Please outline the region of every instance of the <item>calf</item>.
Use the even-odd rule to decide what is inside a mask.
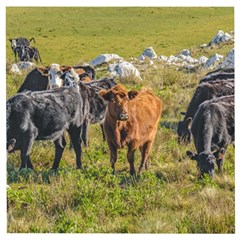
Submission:
[[[86,117],[83,113],[83,101],[78,89],[66,87],[57,89],[45,91],[20,93],[14,96],[7,101],[7,149],[9,153],[15,150],[20,150],[21,154],[21,169],[26,167],[33,168],[30,158],[30,152],[32,145],[35,140],[53,140],[55,145],[55,160],[52,169],[57,169],[66,143],[64,136],[64,130],[68,131],[75,150],[76,158],[76,164],[77,168],[82,168],[81,157],[81,140],[80,136],[82,124],[84,123]]]
[[[134,159],[134,154],[137,148],[140,150],[142,158],[138,173],[139,171],[139,174],[144,166],[147,170],[149,156],[156,134],[162,110],[162,103],[160,99],[155,96],[148,90],[134,91],[127,91],[123,85],[118,84],[109,90],[100,90],[99,95],[108,102],[107,108],[103,125],[107,141],[110,151],[110,160],[113,171],[114,174],[115,170],[115,164],[117,160],[117,150],[127,145],[128,149],[127,158],[130,164],[130,174],[135,174]]]
[[[181,120],[178,124],[177,132],[178,136],[178,140],[179,142],[190,143],[191,135],[190,129],[192,120],[200,104],[206,100],[209,100],[213,98],[218,97],[235,94],[234,93],[234,80],[224,81],[218,80],[220,81],[215,81],[207,82],[200,84],[197,88],[190,102],[186,113],[182,122]]]
[[[187,154],[190,158],[197,161],[197,165],[200,171],[200,178],[205,173],[209,174],[212,178],[214,174],[214,165],[215,159],[220,172],[223,168],[224,155],[228,145],[234,142],[234,96],[230,95],[206,101],[200,105],[198,110],[194,117],[191,129],[192,134],[194,139],[194,143],[197,150],[197,154],[194,154],[188,150]]]

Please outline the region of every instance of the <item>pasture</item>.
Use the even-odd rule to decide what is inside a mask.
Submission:
[[[7,191],[7,231],[11,233],[180,233],[235,233],[235,215],[234,148],[230,145],[227,151],[223,173],[215,175],[214,181],[208,178],[198,182],[196,163],[186,157],[186,150],[196,151],[194,145],[178,145],[176,132],[177,124],[182,117],[180,112],[185,110],[200,79],[207,71],[188,72],[177,70],[173,67],[165,67],[158,62],[151,66],[139,68],[143,81],[132,79],[116,80],[130,89],[150,88],[163,102],[163,112],[150,158],[150,169],[136,177],[130,176],[128,163],[126,159],[126,149],[120,150],[115,175],[112,176],[107,143],[103,142],[99,125],[91,125],[89,135],[89,147],[83,149],[83,170],[75,170],[74,152],[69,149],[69,138],[60,165],[60,169],[55,172],[50,170],[54,156],[54,143],[46,141],[35,142],[31,154],[34,171],[26,169],[19,171],[20,161],[19,152],[9,154],[7,162],[7,182],[10,187]],[[159,55],[174,55],[186,48],[191,49],[194,58],[203,55],[208,57],[215,53],[224,55],[234,47],[233,43],[220,45],[207,49],[202,49],[197,46],[209,42],[219,29],[229,32],[234,29],[234,22],[233,8],[60,8],[18,8],[8,7],[6,13],[7,25],[6,37],[7,65],[6,94],[8,98],[15,94],[26,76],[27,72],[20,76],[8,72],[14,58],[8,39],[21,36],[36,39],[34,46],[38,47],[44,66],[54,63],[65,65],[72,65],[88,62],[102,53],[115,53],[127,60],[132,57],[138,57],[146,47],[152,46]],[[107,75],[106,64],[97,70],[97,78]],[[135,166],[140,165],[140,154],[136,154]]]

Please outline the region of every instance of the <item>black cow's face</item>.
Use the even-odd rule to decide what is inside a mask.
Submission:
[[[200,171],[200,177],[202,177],[204,173],[205,175],[206,173],[210,175],[210,177],[213,177],[214,173],[214,169],[215,163],[214,165],[215,160],[215,156],[212,154],[205,154],[203,153],[198,156],[197,165]]]
[[[200,172],[200,178],[202,178],[204,174],[209,174],[211,178],[212,177],[214,176],[214,171],[215,165],[214,163],[216,159],[214,155],[212,153],[208,154],[202,153],[193,155],[195,154],[191,153],[193,152],[187,151],[187,154],[192,160],[196,160],[197,162],[197,166]]]

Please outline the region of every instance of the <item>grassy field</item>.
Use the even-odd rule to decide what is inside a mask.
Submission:
[[[152,150],[150,169],[137,177],[130,177],[125,148],[120,151],[116,167],[117,173],[112,176],[109,160],[107,143],[102,141],[99,125],[91,125],[89,136],[91,146],[83,149],[83,170],[75,170],[74,152],[69,149],[69,140],[58,171],[54,172],[50,170],[54,156],[54,147],[52,142],[35,142],[31,152],[31,156],[35,171],[25,170],[18,171],[20,160],[19,152],[8,155],[7,172],[7,182],[11,188],[7,190],[8,232],[59,233],[205,233],[235,233],[235,213],[234,150],[232,146],[228,148],[223,174],[216,173],[214,182],[207,178],[202,181],[197,180],[196,163],[186,157],[186,150],[195,150],[194,145],[182,146],[177,143],[176,126],[181,117],[180,112],[185,111],[199,80],[207,72],[201,71],[193,73],[180,72],[173,68],[167,68],[156,62],[156,67],[140,68],[143,81],[128,79],[120,81],[130,89],[151,88],[163,101],[164,109],[155,143]],[[202,55],[209,56],[215,52],[224,55],[233,47],[233,43],[222,45],[206,50],[199,49],[198,45],[209,42],[219,29],[230,32],[233,28],[233,8],[35,8],[7,8],[7,32],[6,39],[21,36],[29,38],[34,37],[45,65],[55,63],[70,65],[89,61],[102,53],[115,53],[127,59],[139,56],[146,47],[153,46],[157,54],[174,55],[184,48],[192,49],[194,57]],[[26,75],[17,76],[7,72],[7,98],[15,94]],[[7,40],[7,70],[14,59],[10,44]],[[140,164],[140,156],[137,152],[135,167]],[[98,77],[105,75],[106,70],[96,72]]]

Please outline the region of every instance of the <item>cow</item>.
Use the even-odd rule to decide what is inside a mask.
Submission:
[[[6,104],[7,118],[7,151],[10,153],[16,150],[20,150],[21,154],[21,164],[20,169],[28,167],[29,168],[33,168],[30,158],[30,153],[32,145],[35,140],[53,140],[55,145],[55,158],[52,169],[57,169],[63,153],[66,143],[64,136],[64,130],[68,131],[75,150],[76,158],[76,168],[82,168],[81,157],[81,129],[86,117],[82,98],[77,87],[64,87],[51,90],[19,93],[9,99]]]
[[[21,45],[16,48],[16,51],[18,55],[19,60],[22,61],[32,62],[33,60],[34,59],[38,64],[38,61],[39,59],[41,63],[42,61],[42,60],[40,56],[39,51],[36,47],[26,46]]]
[[[126,146],[128,147],[127,159],[128,159],[130,166],[130,174],[133,175],[136,173],[134,165],[134,154],[137,148],[139,148],[141,155],[141,163],[138,172],[139,175],[143,167],[148,168],[149,155],[157,132],[158,126],[162,111],[162,101],[157,97],[152,94],[149,90],[143,89],[139,91],[127,91],[123,85],[118,84],[109,90],[100,90],[99,95],[108,103],[103,124],[104,130],[110,153],[110,160],[113,173],[115,173],[115,164],[117,160],[117,150]]]
[[[25,38],[21,37],[18,38],[14,39],[9,39],[9,40],[11,43],[11,47],[15,57],[15,62],[17,62],[17,57],[16,59],[17,53],[17,48],[21,46],[30,46],[30,42],[33,40],[35,44],[35,40],[36,39],[32,38],[29,40]]]
[[[76,69],[73,67],[61,66],[58,64],[53,63],[49,66],[45,67],[38,67],[29,72],[19,89],[18,92],[21,92],[27,90],[36,91],[47,90],[47,89],[59,87],[67,85],[68,86],[74,85],[73,82],[78,82],[78,79],[75,74],[74,71],[79,75],[79,80],[84,82],[88,82],[92,79],[89,79],[90,73],[85,72],[84,68],[87,67],[86,70],[90,72],[89,67],[84,65],[82,69],[81,66],[76,67]],[[67,76],[66,78],[66,75],[67,72],[69,72]],[[65,80],[67,83],[66,85]]]
[[[213,98],[218,97],[235,94],[234,93],[234,80],[224,81],[219,80],[215,81],[205,82],[198,86],[189,104],[183,120],[184,121],[179,121],[177,129],[178,138],[178,142],[181,143],[190,143],[191,137],[191,131],[190,133],[191,123],[193,118],[200,104],[206,100],[209,100]]]
[[[214,176],[215,160],[218,167],[220,173],[223,169],[224,155],[227,148],[229,144],[234,144],[234,132],[235,127],[234,120],[234,95],[230,95],[214,99],[203,102],[199,107],[197,112],[194,117],[191,129],[197,153],[195,154],[190,151],[187,151],[187,156],[193,160],[197,160],[197,166],[199,170],[199,177],[202,178],[204,174],[208,174],[212,177]]]
[[[235,72],[234,68],[225,68],[223,69],[218,69],[214,71],[210,72],[203,77],[200,81],[199,83],[208,82],[218,80],[231,80],[235,79]]]

